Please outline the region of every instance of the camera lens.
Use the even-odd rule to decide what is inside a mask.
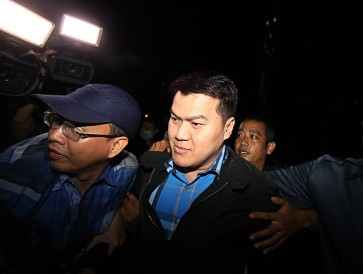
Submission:
[[[71,62],[63,62],[60,69],[61,71],[61,73],[63,73],[66,75],[71,75],[77,77],[81,77],[83,73],[83,68],[81,65]]]

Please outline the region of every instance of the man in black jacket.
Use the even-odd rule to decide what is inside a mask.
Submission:
[[[241,158],[223,142],[231,136],[235,122],[235,114],[238,97],[238,92],[232,80],[223,74],[207,71],[198,71],[180,77],[171,83],[169,91],[173,99],[170,111],[171,115],[168,126],[168,132],[171,154],[159,152],[146,152],[140,159],[141,164],[134,183],[136,193],[139,200],[139,222],[136,233],[113,255],[114,263],[111,268],[116,272],[121,270],[130,273],[138,273],[155,272],[159,273],[212,272],[234,273],[238,268],[242,273],[248,261],[249,273],[283,273],[279,267],[278,252],[265,255],[253,248],[253,243],[247,238],[251,233],[268,226],[269,222],[262,220],[251,220],[248,215],[252,211],[274,211],[278,208],[270,201],[270,197],[277,194],[276,189],[253,164]],[[113,273],[108,268],[106,273]]]

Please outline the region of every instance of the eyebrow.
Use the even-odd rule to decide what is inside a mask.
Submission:
[[[250,133],[254,133],[260,136],[262,136],[260,132],[256,130],[250,130],[248,132]]]
[[[262,135],[259,131],[255,130],[251,129],[253,130],[248,130],[248,133],[254,133],[260,136],[262,136]],[[241,128],[237,131],[239,132],[244,131],[243,128]]]
[[[184,120],[191,121],[197,119],[209,120],[208,119],[208,118],[203,115],[195,115],[193,116],[188,117]],[[171,114],[175,116],[176,118],[181,119],[178,115],[173,112],[171,108],[170,110]]]

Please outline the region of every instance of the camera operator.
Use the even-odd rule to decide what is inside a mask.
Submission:
[[[35,52],[31,49],[21,57],[24,58],[30,59],[31,62],[37,62],[39,65],[39,76],[35,79],[31,79],[36,85],[33,90],[24,91],[20,96],[13,96],[8,93],[3,92],[2,87],[0,87],[0,97],[2,97],[1,103],[0,122],[1,128],[4,129],[4,133],[1,137],[0,144],[0,151],[19,141],[44,132],[47,130],[44,126],[40,116],[42,116],[37,114],[43,111],[33,104],[28,102],[29,95],[35,93],[42,93],[44,83],[47,73],[47,62],[48,56],[56,53],[56,50],[48,48],[40,52]]]

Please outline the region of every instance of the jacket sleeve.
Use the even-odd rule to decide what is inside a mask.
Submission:
[[[297,165],[286,168],[264,171],[265,175],[275,183],[282,197],[291,203],[295,207],[300,209],[304,209],[313,208],[313,203],[309,187],[311,180],[310,180],[313,174],[321,159],[320,157],[319,159],[305,162]]]
[[[152,170],[156,167],[155,163],[159,163],[166,162],[171,156],[170,154],[166,152],[152,151],[146,151],[140,158],[140,164],[134,181],[133,186],[130,190],[130,192],[134,194],[138,198],[143,184],[148,181],[146,177],[151,175]]]

